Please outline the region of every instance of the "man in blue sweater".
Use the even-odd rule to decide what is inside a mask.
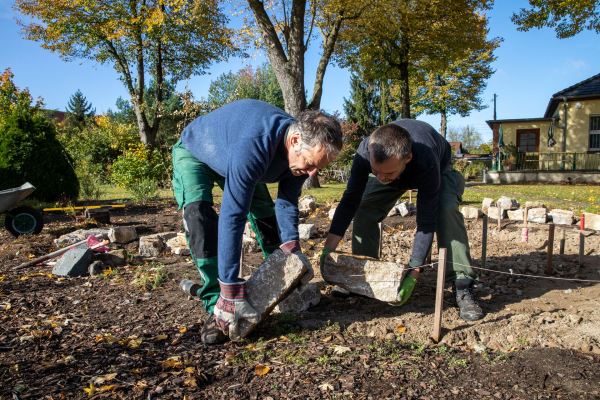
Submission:
[[[378,224],[384,219],[400,197],[409,189],[418,189],[417,204],[417,229],[409,264],[412,269],[403,281],[398,296],[398,305],[404,304],[411,294],[422,266],[432,245],[434,232],[437,232],[438,248],[446,248],[450,267],[447,271],[447,280],[453,282],[453,289],[460,316],[469,321],[483,318],[483,312],[474,300],[471,289],[477,276],[471,267],[471,259],[467,234],[462,214],[457,210],[465,187],[464,177],[451,166],[451,149],[449,143],[432,127],[424,122],[404,119],[380,127],[369,137],[363,140],[355,155],[347,188],[335,213],[321,257],[321,264],[326,255],[335,249],[354,217],[352,244],[352,254],[378,257],[380,234]]]
[[[181,140],[173,147],[173,187],[179,209],[183,208],[183,222],[192,258],[204,283],[198,294],[210,316],[201,333],[202,342],[209,344],[221,343],[229,339],[238,340],[238,320],[244,318],[256,324],[261,316],[245,301],[245,281],[239,277],[242,238],[246,220],[250,222],[266,259],[277,248],[287,253],[297,253],[310,270],[302,279],[303,284],[313,278],[313,271],[310,263],[300,250],[298,228],[298,201],[304,181],[337,157],[342,145],[341,127],[337,120],[318,111],[306,110],[296,119],[274,106],[257,100],[239,100],[226,105],[191,122],[182,133]],[[215,183],[224,190],[219,217],[213,209],[213,189]],[[277,201],[273,204],[266,184],[278,182]]]

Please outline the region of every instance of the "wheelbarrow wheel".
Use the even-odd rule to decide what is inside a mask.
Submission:
[[[12,236],[17,237],[23,234],[36,234],[40,233],[43,227],[43,217],[39,211],[31,207],[23,206],[25,207],[18,207],[10,211],[11,216],[6,214],[5,221],[5,228]]]

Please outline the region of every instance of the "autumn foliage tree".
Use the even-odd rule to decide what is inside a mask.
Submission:
[[[430,71],[443,71],[445,65],[466,58],[469,52],[487,47],[487,19],[482,12],[490,8],[492,3],[488,0],[383,0],[377,2],[377,6],[367,8],[353,29],[345,30],[339,42],[340,49],[336,59],[341,65],[363,70],[367,79],[383,78],[395,81],[399,87],[397,94],[401,103],[400,115],[404,118],[411,118],[410,80],[419,68],[426,65]]]
[[[225,26],[228,20],[219,7],[219,0],[109,0],[100,2],[93,0],[16,0],[16,9],[24,15],[33,18],[34,22],[28,23],[20,22],[25,38],[42,43],[42,47],[58,53],[63,60],[86,59],[115,66],[130,96],[137,121],[141,141],[146,144],[154,144],[162,118],[164,96],[163,89],[165,80],[170,79],[175,82],[196,74],[201,74],[215,61],[224,60],[236,51],[231,41],[233,31]],[[150,124],[148,116],[149,107],[144,98],[147,76],[152,76],[156,83],[156,97],[153,112],[155,116]]]

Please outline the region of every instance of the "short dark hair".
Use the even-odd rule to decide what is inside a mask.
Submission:
[[[321,146],[325,148],[327,154],[336,156],[341,151],[342,145],[342,133],[341,126],[338,120],[322,111],[306,109],[302,112],[297,121],[291,126],[299,130],[302,136],[303,145],[302,148],[305,149]]]
[[[374,159],[378,164],[386,161],[392,157],[396,157],[401,160],[406,158],[411,154],[413,141],[407,129],[398,125],[392,124],[391,123],[382,126],[375,130],[371,136],[369,142],[369,149],[372,153]]]

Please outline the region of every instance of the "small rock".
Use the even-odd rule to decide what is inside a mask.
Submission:
[[[332,296],[343,298],[346,298],[350,296],[351,295],[350,291],[347,290],[337,285],[333,287],[331,291]]]
[[[581,316],[577,315],[570,314],[569,317],[572,323],[577,324],[579,324],[582,320],[583,318]]]
[[[479,343],[475,345],[473,349],[474,349],[475,352],[480,353],[481,353],[487,350],[487,347],[484,345]]]
[[[528,271],[534,274],[537,273],[538,269],[538,267],[539,266],[535,265],[532,264],[527,267],[527,269]]]
[[[563,292],[566,294],[572,293],[572,290],[570,289],[568,289]]]
[[[166,248],[170,249],[171,253],[177,255],[186,256],[190,255],[190,251],[184,234],[178,235],[168,240],[165,244]]]
[[[135,227],[127,226],[123,226],[121,227],[114,227],[109,230],[108,236],[110,241],[114,243],[127,243],[132,241],[138,238],[137,231],[136,233]]]
[[[515,343],[517,341],[515,337],[512,335],[508,335],[507,337],[507,341],[510,343]]]
[[[494,203],[494,199],[488,198],[484,198],[482,202],[482,211],[484,214],[488,214],[488,210]]]
[[[298,227],[299,238],[302,239],[308,239],[312,238],[316,234],[317,230],[316,226],[313,224],[299,224]]]
[[[315,197],[307,195],[299,199],[298,204],[298,208],[301,213],[308,213],[316,210],[317,206],[317,202]]]
[[[390,332],[391,333],[387,333],[385,337],[386,340],[394,340],[396,338],[395,334]]]
[[[103,272],[106,268],[105,264],[101,261],[94,261],[89,267],[89,274],[92,276],[102,275]]]
[[[523,291],[521,290],[516,290],[516,294],[517,296],[521,296],[523,295]]]
[[[581,351],[586,352],[591,352],[592,348],[593,347],[589,344],[585,344],[581,345]]]
[[[414,211],[416,211],[416,208],[413,203],[411,203],[406,201],[397,205],[396,207],[398,210],[399,214],[403,217],[405,217],[409,215]]]
[[[150,236],[147,236],[140,238],[139,245],[139,254],[144,257],[157,257],[161,255],[164,248],[164,243],[162,239],[158,237]]]

